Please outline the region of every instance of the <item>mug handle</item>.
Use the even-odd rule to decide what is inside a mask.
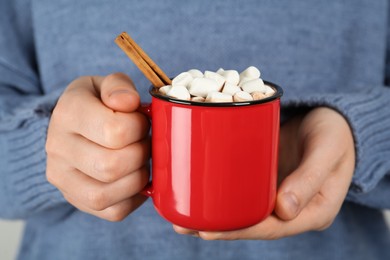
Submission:
[[[136,110],[139,112],[143,114],[151,121],[152,117],[152,108],[151,103],[142,103],[138,109]],[[154,192],[152,181],[149,181],[149,182],[143,189],[140,193],[141,194],[148,197],[152,197],[152,196]]]

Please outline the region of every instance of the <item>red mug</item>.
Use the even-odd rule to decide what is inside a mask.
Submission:
[[[152,180],[142,193],[152,197],[154,205],[159,214],[171,223],[194,230],[213,231],[233,230],[250,226],[260,222],[273,211],[276,195],[280,107],[280,101],[283,91],[280,87],[270,82],[264,82],[277,92],[272,96],[261,100],[245,102],[223,103],[203,103],[179,100],[159,94],[158,90],[151,87],[152,103],[142,109],[152,120]]]

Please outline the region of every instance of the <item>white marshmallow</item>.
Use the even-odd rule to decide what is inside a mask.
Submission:
[[[166,85],[164,86],[159,88],[159,92],[165,95],[167,95],[167,94],[172,87],[171,85]]]
[[[269,86],[265,85],[265,90],[264,94],[268,97],[268,96],[272,96],[275,92],[275,90]]]
[[[168,91],[167,95],[174,98],[182,100],[190,100],[191,97],[189,91],[188,93],[188,89],[184,86],[176,85],[177,86],[172,86],[172,88]]]
[[[245,78],[240,78],[238,86],[240,86],[241,87],[244,83],[248,81],[252,80],[254,79],[250,78],[244,77]]]
[[[238,85],[240,78],[240,77],[237,71],[235,70],[226,70],[219,73],[217,73],[224,77],[227,83],[230,83],[234,85]]]
[[[239,74],[236,70],[225,70],[221,67],[217,72],[207,71],[203,74],[199,69],[192,69],[185,72],[181,73],[172,80],[172,85],[168,85],[161,87],[158,91],[162,94],[175,98],[183,100],[190,100],[196,102],[239,102],[263,99],[264,98],[274,95],[276,91],[272,87],[265,85],[263,81],[260,77],[260,72],[256,67],[250,66]]]
[[[248,92],[242,91],[240,91],[236,93],[235,94],[233,97],[234,102],[251,101],[253,100],[253,97]]]
[[[204,102],[205,100],[205,98],[201,97],[193,97],[192,96],[191,101],[198,102]]]
[[[188,72],[183,72],[176,76],[172,81],[172,86],[183,86],[187,87],[188,85],[193,79],[192,75]]]
[[[215,72],[221,75],[221,73],[225,71],[223,68],[220,68]]]
[[[206,78],[212,79],[216,81],[220,87],[221,90],[223,86],[223,85],[225,82],[225,78],[219,74],[215,72],[209,71],[205,71],[204,76]]]
[[[236,85],[228,83],[229,82],[226,82],[223,88],[222,93],[224,93],[229,94],[233,96],[236,93],[242,90],[241,89],[241,88]]]
[[[259,91],[264,93],[265,91],[265,86],[263,81],[262,80],[258,78],[259,79],[254,79],[246,82],[242,84],[241,88],[245,91],[249,93],[256,92],[254,91]]]
[[[209,92],[218,91],[220,91],[221,87],[215,80],[208,78],[197,78],[193,79],[189,86],[189,93],[194,96],[206,97]]]
[[[233,99],[231,95],[225,93],[217,92],[211,92],[207,95],[206,102],[233,102]]]
[[[254,100],[258,100],[263,99],[267,97],[264,93],[259,91],[254,91],[256,92],[252,92],[251,94]]]
[[[202,72],[200,70],[196,69],[192,69],[187,71],[189,73],[190,73],[193,78],[202,78],[204,76]]]
[[[243,78],[249,78],[253,79],[260,78],[261,73],[260,72],[256,67],[252,66],[250,66],[240,73],[240,79]]]

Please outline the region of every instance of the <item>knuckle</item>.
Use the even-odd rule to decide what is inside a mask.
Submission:
[[[119,72],[115,72],[117,73],[113,73],[106,76],[103,80],[102,85],[111,85],[117,81],[119,79],[128,78],[126,74]]]
[[[127,130],[126,124],[118,120],[109,120],[103,124],[102,131],[103,129],[103,138],[108,147],[113,149],[117,149],[122,148],[123,144],[123,141],[126,140]]]
[[[314,214],[316,215],[312,219],[311,229],[315,231],[322,231],[330,227],[333,223],[338,211],[336,210],[337,206],[336,206],[330,201],[325,197],[321,195],[318,195],[313,198],[311,202],[313,206],[313,208],[317,209],[317,210]],[[322,210],[318,210],[319,209],[326,209],[326,211]]]
[[[61,147],[62,147],[61,140],[61,136],[55,134],[51,128],[49,127],[46,141],[45,146],[45,151],[47,155],[49,158],[52,157],[59,156],[62,150]]]
[[[317,178],[317,173],[319,173],[315,170],[314,169],[311,173],[306,175],[305,178],[305,184],[306,184],[305,186],[310,189],[314,191],[315,187],[315,185]]]
[[[114,156],[110,154],[105,154],[100,157],[96,158],[95,162],[94,163],[94,171],[101,181],[110,183],[111,182],[115,181],[121,173],[121,165],[120,160],[118,156]]]
[[[306,188],[309,192],[310,190],[310,194],[314,194],[318,190],[319,186],[322,182],[319,180],[322,180],[324,175],[324,170],[322,169],[318,169],[317,167],[315,168],[311,168],[310,171],[306,172],[303,179],[305,189]]]
[[[107,197],[103,191],[99,190],[92,190],[87,192],[87,204],[91,209],[99,211],[104,210],[106,207],[107,201]]]
[[[119,222],[125,219],[127,216],[128,215],[127,212],[120,208],[108,208],[105,217],[105,219],[112,222]]]
[[[131,79],[127,75],[123,73],[117,72],[118,73],[113,73],[108,75],[105,77],[104,78],[101,84],[102,89],[109,89],[120,84],[124,84],[124,82],[128,82],[132,84],[133,84]]]
[[[112,73],[114,74],[110,74],[106,76],[105,76],[101,84],[102,87],[106,86],[110,86],[115,82],[118,75],[116,74],[118,73]]]
[[[327,212],[326,213],[318,214],[317,217],[313,218],[314,223],[313,224],[313,230],[318,231],[323,231],[328,228],[332,225],[337,214],[332,208],[332,205],[327,204],[324,200],[321,199],[318,203],[320,204],[322,208],[328,208]]]
[[[48,155],[56,154],[58,146],[56,144],[55,146],[55,142],[54,139],[49,136],[48,136],[45,146],[45,150]]]
[[[329,228],[333,223],[334,219],[330,217],[325,217],[327,218],[322,219],[322,221],[319,221],[316,225],[315,230],[318,231],[323,231]]]
[[[52,115],[51,120],[56,120],[53,122],[59,123],[63,122],[64,119],[67,119],[72,118],[72,114],[73,112],[72,108],[76,106],[77,108],[76,99],[72,98],[73,94],[71,90],[70,94],[69,92],[65,92],[64,96],[61,97],[58,101],[53,111]]]
[[[327,229],[331,226],[333,222],[331,221],[322,225],[317,228],[316,227],[316,231],[323,231]]]
[[[57,179],[54,175],[53,171],[49,170],[47,170],[46,173],[46,178],[48,182],[54,186],[58,187],[59,186],[57,180]]]

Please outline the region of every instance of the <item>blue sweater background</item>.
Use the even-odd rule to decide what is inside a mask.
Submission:
[[[182,1],[176,0],[152,1],[115,0],[111,1],[73,0],[15,0],[0,2],[0,218],[25,219],[27,224],[19,258],[26,259],[280,259],[390,259],[390,236],[380,209],[390,208],[390,89],[386,84],[390,78],[390,61],[387,57],[390,50],[389,31],[389,2],[384,0],[313,1],[309,0],[249,1]],[[169,223],[159,217],[150,200],[120,223],[111,223],[81,212],[68,204],[57,190],[46,181],[45,172],[46,157],[44,148],[50,113],[65,87],[78,76],[125,72],[133,78],[144,102],[150,100],[147,89],[150,84],[114,43],[114,37],[126,30],[171,77],[190,68],[214,70],[220,68],[241,70],[250,65],[259,67],[264,79],[277,83],[285,89],[282,116],[286,118],[300,107],[328,106],[337,110],[347,118],[354,132],[357,156],[356,169],[348,196],[339,214],[330,228],[322,232],[310,232],[297,236],[274,241],[206,241],[176,234]]]

